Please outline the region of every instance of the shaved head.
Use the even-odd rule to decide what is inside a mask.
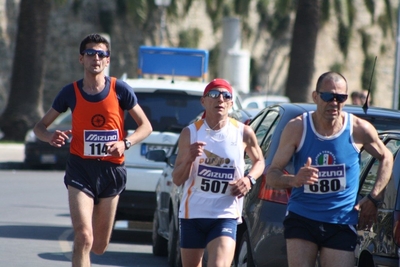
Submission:
[[[343,75],[337,72],[325,72],[327,73],[323,73],[319,78],[316,85],[316,91],[319,92],[324,81],[326,80],[330,80],[336,83],[342,81],[344,81],[346,85],[346,92],[348,91],[347,82],[347,81]]]

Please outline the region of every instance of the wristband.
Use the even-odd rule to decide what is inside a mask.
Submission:
[[[369,193],[367,196],[367,197],[374,205],[374,206],[378,208],[378,207],[382,202],[373,198]]]

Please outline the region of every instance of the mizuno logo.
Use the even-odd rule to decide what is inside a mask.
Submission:
[[[116,135],[112,135],[108,136],[94,134],[90,134],[86,139],[86,141],[117,141],[117,137]]]
[[[234,178],[233,173],[229,173],[213,172],[211,170],[207,169],[204,169],[200,171],[199,174],[200,175],[204,177],[213,178],[228,179],[232,179]]]
[[[319,171],[318,174],[319,177],[342,177],[344,175],[342,170],[337,170],[339,171]]]

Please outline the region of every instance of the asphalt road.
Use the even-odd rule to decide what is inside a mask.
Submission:
[[[35,171],[21,169],[23,158],[23,145],[8,145],[0,144],[0,215],[0,266],[25,267],[64,267],[71,266],[71,257],[73,234],[69,214],[67,199],[67,191],[63,183],[63,171]],[[134,223],[122,222],[117,222],[108,250],[101,256],[91,255],[92,267],[112,266],[110,267],[146,266],[159,267],[168,266],[166,258],[152,256],[151,233],[148,226],[140,226],[135,229],[129,228]]]

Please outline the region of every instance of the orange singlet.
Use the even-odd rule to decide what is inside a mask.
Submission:
[[[110,90],[106,98],[98,102],[90,102],[84,99],[77,85],[77,81],[73,83],[76,99],[76,105],[72,115],[72,137],[70,148],[70,153],[85,159],[99,159],[119,164],[124,163],[124,156],[118,157],[114,157],[107,153],[107,148],[105,144],[112,141],[118,141],[123,139],[123,123],[124,113],[119,104],[117,97],[115,85],[117,79],[111,76]]]

